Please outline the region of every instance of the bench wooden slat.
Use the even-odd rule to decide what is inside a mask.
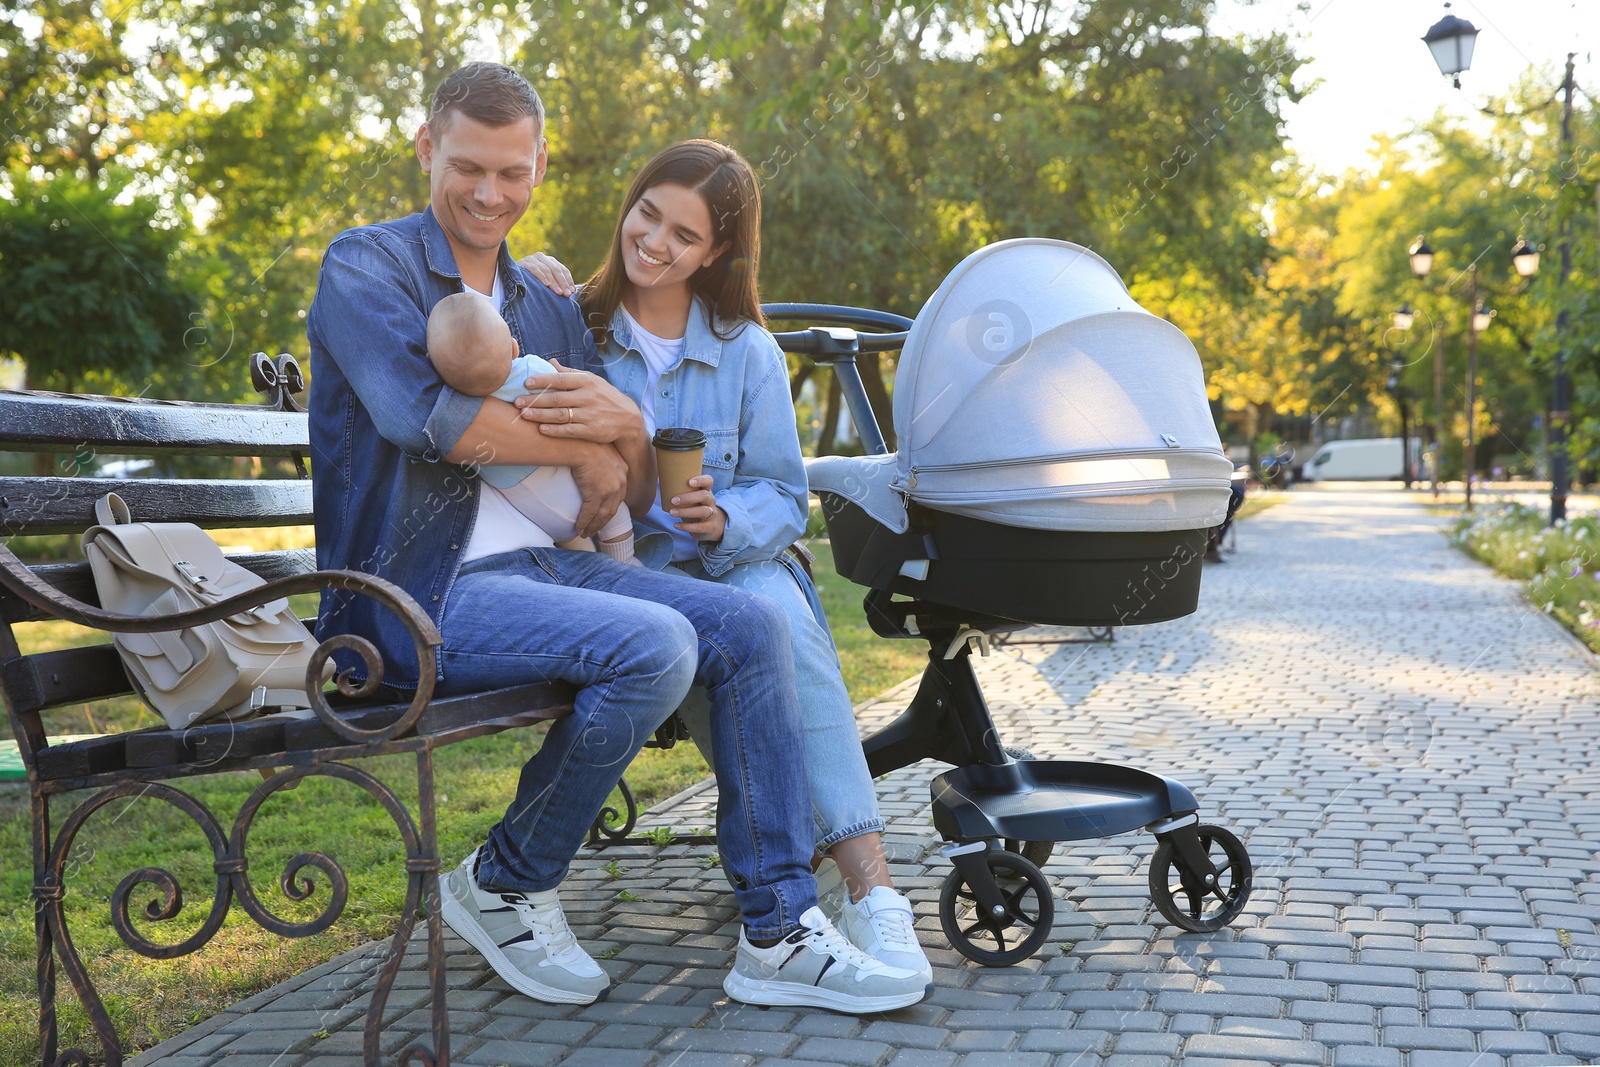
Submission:
[[[130,693],[132,689],[117,652],[111,643],[47,652],[0,662],[0,678],[13,711],[19,714],[35,713],[55,707]]]
[[[47,781],[74,779],[121,769],[125,764],[125,741],[129,734],[107,734],[79,741],[49,746],[37,752],[36,767],[40,778]]]
[[[95,524],[94,503],[108,492],[116,492],[128,504],[136,521],[185,521],[210,529],[309,524],[313,521],[311,482],[300,480],[262,480],[188,479],[182,480],[27,477],[0,477],[0,536],[19,534],[79,533]]]
[[[293,716],[314,716],[313,712],[307,710],[236,722],[213,722],[178,730],[149,730],[127,734],[126,767],[145,769],[184,764],[217,764],[225,761],[283,752],[286,721]]]
[[[213,722],[178,730],[150,729],[51,746],[39,754],[40,774],[47,780],[60,780],[120,769],[153,770],[188,765],[216,766],[257,757],[303,752],[349,745],[307,709],[237,722]],[[561,683],[541,683],[466,696],[439,698],[432,702],[417,725],[416,734],[438,734],[517,714],[540,713],[543,718],[556,718],[570,712],[575,688]],[[395,721],[406,710],[404,705],[344,708],[340,713],[352,724],[363,729],[378,729]]]
[[[535,710],[549,712],[549,719],[569,712],[576,690],[569,684],[547,682],[458,697],[436,697],[422,714],[414,731],[419,734],[439,733],[484,721]],[[285,727],[285,746],[289,751],[305,750],[334,746],[347,743],[318,719],[311,717],[288,722]],[[341,710],[347,721],[362,729],[379,729],[395,721],[405,709],[405,705],[389,705],[367,709]]]
[[[244,405],[217,405],[129,398],[81,397],[59,394],[0,391],[0,440],[6,450],[155,455],[285,456],[308,451],[308,426],[305,414],[267,410]]]
[[[315,552],[311,549],[293,549],[270,552],[229,555],[229,559],[269,582],[281,578],[315,571]],[[31,568],[36,575],[71,597],[95,606],[100,605],[89,564],[81,563],[42,564]],[[52,618],[50,614],[29,604],[0,587],[0,621],[12,624]]]

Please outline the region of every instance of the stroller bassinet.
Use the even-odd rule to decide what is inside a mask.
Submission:
[[[1054,895],[1039,867],[1050,855],[1051,843],[1149,829],[1160,841],[1148,877],[1153,902],[1164,917],[1188,931],[1215,931],[1242,913],[1252,881],[1243,843],[1221,827],[1200,825],[1193,793],[1174,780],[1132,768],[1076,761],[1039,761],[1003,748],[969,661],[973,645],[1023,624],[1126,625],[1162,622],[1196,610],[1207,531],[1225,517],[1232,469],[1212,423],[1198,356],[1183,333],[1136,305],[1113,268],[1085,248],[1059,241],[1021,238],[980,249],[956,267],[913,322],[887,313],[822,305],[769,305],[769,317],[835,324],[778,336],[781,346],[833,367],[869,455],[808,460],[809,486],[821,498],[838,573],[869,589],[863,607],[880,636],[927,639],[930,658],[915,699],[895,721],[863,742],[874,776],[929,757],[954,765],[932,781],[934,821],[954,866],[940,899],[940,920],[954,948],[990,966],[1019,962],[1043,945],[1053,918]],[[892,400],[898,452],[887,453],[854,362],[856,352],[902,349]]]
[[[839,573],[870,588],[911,595],[1024,622],[1065,625],[1121,625],[1165,621],[1195,610],[1206,531],[1225,516],[1232,470],[1211,420],[1199,358],[1182,332],[1136,305],[1114,270],[1101,257],[1068,242],[1021,238],[988,246],[961,262],[927,303],[906,336],[895,381],[894,422],[900,450],[889,456],[823,458],[807,464],[811,489],[824,499]]]

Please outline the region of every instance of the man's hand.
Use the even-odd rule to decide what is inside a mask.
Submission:
[[[514,400],[524,419],[537,423],[541,432],[547,436],[569,438],[611,445],[621,438],[643,435],[643,419],[636,404],[604,379],[586,371],[565,369],[552,360],[559,373],[533,376],[526,380],[525,387],[536,392]]]
[[[569,296],[577,290],[573,277],[569,269],[558,260],[540,251],[525,257],[518,262],[548,288],[562,296]]]
[[[582,497],[583,502],[576,523],[578,537],[587,537],[596,533],[615,515],[628,487],[628,467],[616,450],[608,445],[585,450],[586,457],[571,465],[570,471]]]
[[[702,542],[718,542],[724,537],[728,515],[717,505],[712,491],[713,479],[710,475],[698,475],[688,480],[691,491],[675,495],[671,500],[667,509],[670,515],[681,520],[674,524],[676,528],[685,532]]]

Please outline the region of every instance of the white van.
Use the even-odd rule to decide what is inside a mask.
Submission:
[[[1401,438],[1333,440],[1322,445],[1312,459],[1303,467],[1303,479],[1311,481],[1356,480],[1399,480],[1403,478]],[[1418,471],[1422,441],[1418,438],[1411,438],[1412,471]]]

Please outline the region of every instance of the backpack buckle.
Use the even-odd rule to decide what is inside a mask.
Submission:
[[[178,560],[173,562],[174,568],[195,586],[201,586],[208,580],[205,576],[197,573],[192,565],[188,561]]]

